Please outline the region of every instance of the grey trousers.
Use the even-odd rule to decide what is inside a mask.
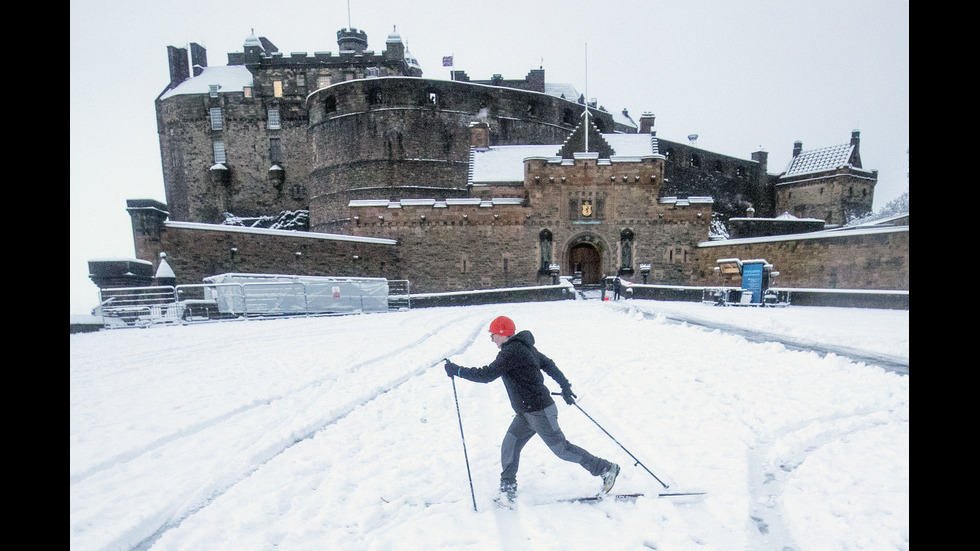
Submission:
[[[534,435],[538,434],[556,456],[566,461],[577,463],[593,475],[598,476],[611,466],[610,462],[593,455],[585,450],[567,441],[558,424],[556,404],[541,410],[516,415],[506,433],[501,448],[501,483],[515,483],[522,449]]]

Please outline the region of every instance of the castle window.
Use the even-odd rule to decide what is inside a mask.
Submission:
[[[317,80],[317,89],[328,87],[331,83],[331,79],[329,75],[318,75]]]
[[[281,139],[279,138],[270,138],[270,144],[269,149],[270,161],[275,164],[279,164],[282,162]]]
[[[219,85],[215,84],[211,84],[210,86],[209,84],[209,96],[213,98],[217,98],[218,97],[218,93]]]
[[[436,93],[431,91],[428,95],[429,103],[433,105],[437,105],[437,100],[438,98]]]
[[[244,86],[243,89],[244,97],[247,98],[251,98],[252,96],[252,87],[250,86]]]
[[[305,73],[301,72],[296,75],[296,82],[297,86],[304,87],[306,86],[306,77]]]
[[[227,160],[224,142],[220,141],[213,142],[214,162],[217,163],[225,163]]]
[[[336,97],[331,95],[324,99],[324,105],[325,113],[329,114],[337,111],[337,106]]]
[[[701,160],[698,154],[692,154],[690,158],[690,166],[693,167],[700,167],[701,165]]]
[[[275,80],[273,83],[273,88],[274,92],[273,93],[274,97],[279,98],[283,97],[283,86],[281,80]]]
[[[368,103],[371,105],[377,105],[382,103],[383,99],[382,91],[379,89],[375,89],[368,92]]]
[[[272,108],[268,110],[268,129],[273,130],[277,130],[281,129],[280,114],[278,108]]]
[[[665,151],[666,162],[672,162],[674,158],[674,153],[672,149],[669,149]]]
[[[220,107],[215,107],[210,109],[210,119],[212,131],[213,130],[219,131],[222,130],[222,111]]]

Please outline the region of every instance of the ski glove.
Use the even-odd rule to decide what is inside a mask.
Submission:
[[[460,366],[454,363],[447,359],[446,358],[445,369],[448,377],[454,377],[458,375],[460,368]]]
[[[561,395],[567,404],[571,405],[575,404],[575,399],[577,397],[571,390],[570,386],[562,389]]]

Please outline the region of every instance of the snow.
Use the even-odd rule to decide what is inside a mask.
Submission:
[[[774,341],[753,342],[723,329],[736,326],[785,339],[846,346],[908,359],[908,311],[795,307],[763,309],[635,300],[623,302],[576,301],[423,309],[372,315],[230,322],[70,335],[70,548],[74,550],[323,549],[543,549],[588,550],[909,549],[909,377],[833,354],[794,351]],[[446,356],[463,365],[484,366],[497,352],[486,333],[490,319],[503,313],[534,334],[541,350],[553,358],[573,384],[580,406],[672,489],[703,489],[704,499],[675,501],[653,497],[662,487],[575,407],[559,404],[561,427],[572,442],[624,466],[615,490],[648,494],[635,502],[554,503],[557,498],[591,494],[599,482],[576,465],[560,461],[536,438],[523,450],[517,511],[496,508],[492,503],[499,476],[499,443],[512,415],[502,384],[455,381],[477,508],[474,512],[452,386],[440,364]]]
[[[230,66],[223,66],[203,67],[200,75],[186,79],[176,87],[163,93],[159,99],[163,100],[176,95],[209,93],[211,85],[218,85],[220,93],[237,92],[242,92],[245,87],[253,86],[253,76],[244,65],[232,65]]]

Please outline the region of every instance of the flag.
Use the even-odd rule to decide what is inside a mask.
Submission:
[[[453,56],[443,56],[442,61],[443,66],[446,67],[452,67],[453,65]]]

